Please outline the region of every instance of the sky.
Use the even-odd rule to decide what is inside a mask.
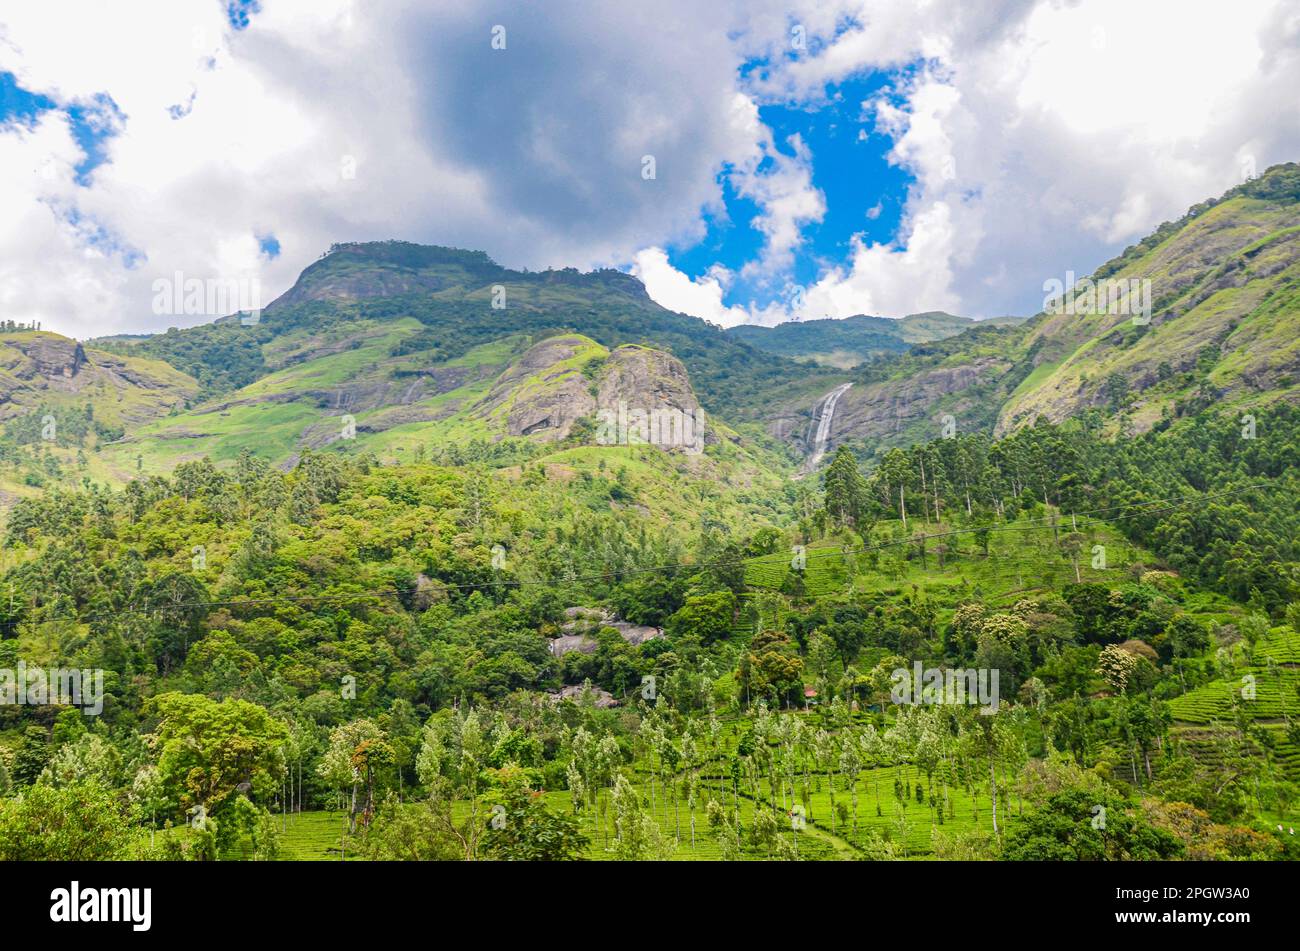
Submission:
[[[175,287],[239,287],[242,307],[268,304],[334,242],[395,239],[478,249],[511,268],[617,267],[638,275],[659,304],[724,325],[942,310],[979,318],[1040,311],[1046,282],[1088,272],[1165,221],[1275,164],[1300,158],[1300,0],[988,0],[721,0],[615,4],[558,0],[134,0],[131,5],[45,0],[0,8],[0,316],[79,337],[160,330],[214,319],[212,294],[190,303]]]

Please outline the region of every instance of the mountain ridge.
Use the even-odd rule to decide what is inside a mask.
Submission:
[[[1300,166],[1287,163],[1195,207],[1097,268],[1059,301],[1067,311],[983,321],[932,311],[895,320],[869,316],[725,329],[657,305],[634,276],[614,270],[513,271],[482,252],[396,241],[335,244],[250,326],[233,316],[156,335],[71,341],[45,332],[17,331],[0,336],[0,416],[28,441],[43,403],[68,414],[80,395],[91,393],[104,437],[50,449],[93,450],[82,476],[117,482],[212,452],[222,461],[255,444],[281,462],[334,443],[338,416],[354,416],[362,442],[382,452],[410,451],[432,439],[528,439],[545,428],[489,426],[471,411],[530,346],[575,334],[606,355],[628,345],[664,354],[652,376],[672,377],[680,365],[685,389],[719,423],[752,446],[780,447],[792,468],[810,451],[818,410],[830,393],[848,383],[827,426],[826,454],[847,443],[865,459],[953,430],[1004,435],[1041,417],[1055,421],[1096,414],[1104,433],[1140,432],[1216,404],[1225,410],[1296,398],[1300,363]],[[1150,315],[1142,321],[1085,302],[1084,283],[1149,284]],[[5,487],[42,477],[29,458]],[[583,413],[560,412],[556,430],[571,430]],[[571,400],[588,410],[586,391],[571,382]]]

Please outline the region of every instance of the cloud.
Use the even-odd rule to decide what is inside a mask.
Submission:
[[[765,238],[758,258],[746,264],[743,274],[747,277],[769,282],[779,279],[792,265],[796,251],[803,242],[803,230],[808,225],[822,220],[826,211],[825,196],[812,182],[813,155],[798,133],[789,136],[785,143],[787,152],[778,148],[770,130],[760,122],[756,104],[747,96],[737,95],[733,109],[734,123],[740,140],[754,143],[744,155],[733,161],[728,177],[738,196],[753,201],[760,209],[749,224]]]
[[[723,268],[716,268],[700,278],[694,279],[672,266],[665,251],[654,246],[636,253],[631,272],[646,285],[648,295],[667,309],[696,316],[722,326],[730,326],[750,321],[750,313],[742,308],[725,306],[723,299],[729,275]]]
[[[7,215],[0,227],[0,297],[11,316],[82,336],[195,322],[203,317],[150,313],[151,282],[179,271],[202,280],[257,280],[268,300],[290,285],[299,270],[335,241],[398,238],[482,249],[515,267],[628,263],[640,248],[703,235],[702,210],[721,208],[721,169],[763,147],[763,129],[737,121],[738,50],[732,39],[736,11],[677,1],[643,8],[331,0],[310,4],[263,3],[246,30],[232,28],[220,5],[207,0],[152,2],[127,19],[96,3],[51,2],[13,7],[0,14],[0,69],[14,72],[22,88],[49,96],[59,107],[41,115],[38,132],[12,126],[0,131],[0,153],[9,164]],[[67,128],[68,111],[98,96],[109,96],[124,116],[119,132],[99,143],[106,157],[83,187],[71,171],[82,157]],[[780,216],[802,214],[777,175],[762,180],[773,192],[773,246],[791,240]],[[52,181],[33,181],[26,170],[39,165],[56,170]],[[282,254],[261,255],[259,239],[274,234]],[[493,26],[505,27],[505,49],[492,48]],[[642,177],[644,156],[654,156],[655,177]]]
[[[929,206],[911,221],[911,230],[898,245],[868,244],[857,238],[853,240],[851,257],[846,267],[834,269],[805,293],[805,303],[792,315],[802,318],[846,317],[861,314],[896,317],[927,310],[956,310],[960,302],[952,288],[949,264],[956,239],[950,208],[946,203],[940,202]]]
[[[1187,207],[1300,152],[1300,15],[1283,0],[1241,0],[1230,7],[1172,2],[1010,0],[989,4],[943,0],[917,5],[871,0],[808,0],[630,5],[374,0],[263,1],[244,30],[231,25],[223,5],[203,0],[139,0],[130,18],[97,1],[8,5],[0,16],[0,68],[57,105],[31,121],[0,126],[0,303],[7,316],[82,336],[195,322],[213,316],[154,314],[151,287],[158,277],[256,281],[269,301],[333,241],[393,238],[481,248],[511,267],[631,265],[663,303],[717,322],[942,308],[979,316],[1036,309],[1045,278],[1088,269]],[[897,237],[879,244],[853,238],[844,260],[816,260],[819,271],[801,295],[789,294],[789,269],[811,261],[807,237],[827,217],[826,197],[814,181],[819,158],[799,135],[776,141],[756,111],[765,102],[816,110],[843,80],[885,70],[894,77],[887,93],[863,104],[865,121],[893,141],[889,159],[912,176]],[[660,248],[689,248],[706,234],[706,219],[724,217],[723,182],[756,204],[760,248],[746,265],[695,278],[676,272]],[[505,49],[491,46],[494,26],[505,27]],[[809,39],[806,50],[791,47],[796,25]],[[768,295],[756,301],[729,299],[741,289]],[[264,254],[261,241],[272,234],[282,253]],[[655,176],[643,178],[644,156],[654,156]],[[94,134],[95,114],[112,122]]]
[[[978,317],[1033,312],[1041,305],[1041,282],[1069,269],[1084,273],[1200,200],[1220,194],[1251,171],[1300,156],[1300,101],[1286,90],[1300,89],[1300,17],[1287,2],[1248,0],[1228,10],[1217,5],[1163,2],[1134,5],[1115,0],[1088,0],[1076,3],[1009,4],[988,12],[977,5],[934,3],[917,13],[913,30],[902,32],[893,5],[861,4],[854,26],[835,38],[822,58],[800,63],[768,82],[768,88],[815,101],[822,86],[861,71],[919,58],[923,68],[901,74],[890,95],[863,105],[878,129],[895,139],[890,159],[916,176],[905,209],[901,243],[865,245],[855,240],[848,266],[834,267],[807,293],[808,307],[838,314],[943,308]]]

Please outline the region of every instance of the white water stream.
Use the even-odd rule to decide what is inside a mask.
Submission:
[[[805,464],[805,471],[813,472],[824,456],[826,447],[837,402],[852,384],[847,382],[829,393],[823,401],[815,435],[813,449]]]

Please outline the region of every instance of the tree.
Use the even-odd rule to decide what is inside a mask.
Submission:
[[[62,786],[38,785],[27,788],[14,799],[0,803],[0,861],[100,861],[126,858],[131,839],[129,825],[117,798],[94,782]]]
[[[245,783],[251,798],[271,796],[279,786],[284,769],[283,746],[287,731],[264,707],[245,701],[232,699],[216,701],[199,694],[165,693],[149,699],[145,709],[159,717],[159,724],[149,740],[158,756],[158,769],[170,797],[188,812],[215,819],[240,785]]]
[[[588,838],[580,832],[577,819],[570,815],[553,812],[546,808],[540,792],[531,789],[522,770],[517,767],[507,767],[497,771],[501,786],[497,799],[502,811],[494,810],[494,820],[485,834],[483,843],[486,853],[495,858],[512,861],[571,861],[579,858],[589,843]]]
[[[364,822],[373,814],[374,792],[373,769],[381,763],[386,747],[385,734],[373,720],[362,718],[337,727],[330,732],[327,748],[317,768],[318,775],[332,788],[345,792],[350,789],[348,798],[349,832],[355,834],[358,809],[358,791],[364,782],[366,795],[361,804]]]
[[[728,637],[735,617],[736,597],[729,591],[720,591],[709,594],[688,597],[684,605],[665,621],[665,630],[672,637],[691,635],[698,636],[703,644],[710,644]]]
[[[153,846],[157,813],[167,807],[166,792],[165,785],[157,768],[152,765],[145,765],[139,769],[133,779],[128,794],[130,801],[141,814],[148,817],[150,832],[150,845]]]
[[[1180,613],[1171,620],[1166,628],[1164,641],[1161,645],[1164,659],[1184,657],[1195,657],[1207,650],[1211,645],[1210,637],[1204,625],[1185,614]],[[1243,625],[1243,634],[1247,633],[1248,625]]]
[[[867,487],[854,457],[847,447],[840,446],[824,476],[825,508],[836,528],[854,527],[862,532],[866,513]]]
[[[444,831],[459,842],[466,860],[476,860],[484,829],[480,816],[480,775],[489,753],[488,739],[477,711],[469,710],[463,712],[436,714],[425,723],[421,738],[421,747],[416,760],[416,770],[421,782],[427,788],[432,805],[431,814],[438,818]],[[452,804],[463,797],[469,804],[468,815],[459,824],[452,820]]]
[[[1060,547],[1062,551],[1070,561],[1074,571],[1076,584],[1082,582],[1079,563],[1079,556],[1086,542],[1086,536],[1078,532],[1069,532],[1060,539]]]
[[[779,827],[775,812],[767,808],[760,808],[755,813],[750,831],[750,839],[755,848],[761,851],[770,859],[773,849],[779,840]]]
[[[671,852],[671,845],[664,837],[654,817],[646,809],[642,798],[624,775],[620,773],[615,781],[612,797],[615,836],[612,843],[615,859],[622,861],[662,860],[668,858]]]
[[[832,621],[820,630],[832,640],[839,653],[840,659],[845,668],[852,664],[865,644],[868,636],[868,628],[864,622],[856,618]]]
[[[60,786],[90,782],[94,782],[104,788],[113,789],[118,783],[121,766],[121,755],[113,745],[96,734],[84,733],[75,742],[67,744],[60,748],[43,771],[38,781],[45,784]]]
[[[465,858],[461,840],[448,830],[453,826],[449,803],[425,799],[419,803],[403,804],[391,791],[382,801],[361,843],[361,850],[370,860],[387,861],[451,861]]]
[[[1177,858],[1183,853],[1183,846],[1172,834],[1149,823],[1126,802],[1108,793],[1068,790],[1049,796],[1043,806],[1027,814],[1008,832],[1003,857],[1010,861],[1086,861],[1109,860],[1144,861]]]
[[[1137,664],[1138,658],[1118,645],[1110,645],[1102,649],[1099,657],[1098,672],[1107,682],[1116,694],[1123,694],[1126,690]]]
[[[24,730],[22,740],[15,755],[12,776],[15,786],[22,787],[34,783],[44,770],[49,756],[49,735],[44,727],[29,725]]]

